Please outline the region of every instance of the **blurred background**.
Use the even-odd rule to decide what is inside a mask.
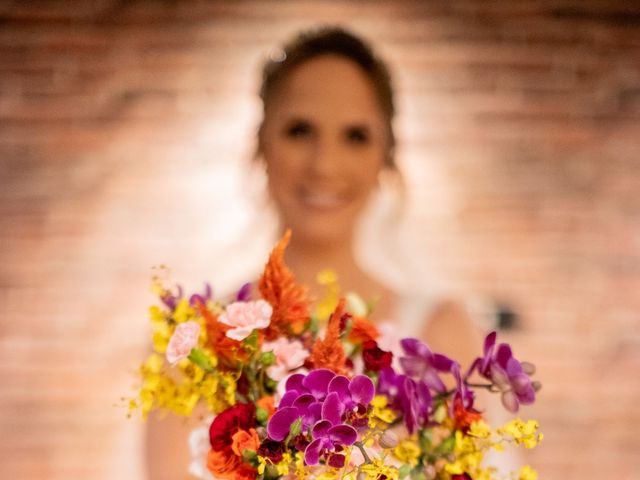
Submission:
[[[534,361],[544,386],[537,404],[522,413],[540,420],[546,441],[526,458],[545,480],[572,478],[639,479],[640,367],[640,2],[627,0],[235,1],[223,2],[94,0],[90,1],[0,1],[0,461],[3,479],[143,479],[141,421],[128,419],[120,398],[133,393],[134,370],[147,351],[147,307],[153,300],[149,288],[153,265],[168,264],[176,280],[193,289],[210,279],[219,293],[256,277],[274,238],[273,218],[260,210],[260,179],[250,167],[260,106],[256,94],[260,65],[273,48],[300,28],[337,22],[372,40],[393,69],[398,97],[398,157],[407,185],[405,232],[413,241],[412,259],[425,286],[445,283],[469,298],[487,298],[518,314],[516,328],[503,334],[522,358]]]

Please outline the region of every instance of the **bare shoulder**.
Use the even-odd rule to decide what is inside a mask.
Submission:
[[[467,366],[480,353],[481,345],[480,334],[463,303],[452,299],[446,299],[437,303],[435,307],[430,311],[425,321],[425,328],[422,337],[434,351],[450,356]]]

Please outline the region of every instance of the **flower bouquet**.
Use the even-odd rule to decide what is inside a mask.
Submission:
[[[282,258],[291,233],[287,233],[272,252],[258,283],[258,296],[247,284],[228,302],[213,300],[210,286],[202,293],[185,297],[180,289],[174,292],[157,281],[153,284],[163,306],[150,307],[155,352],[140,367],[141,385],[137,397],[129,402],[131,410],[139,409],[145,419],[151,410],[158,409],[189,417],[200,402],[214,415],[208,427],[208,448],[203,463],[210,478],[237,480],[291,478],[340,479],[498,479],[496,469],[483,465],[483,455],[490,450],[500,450],[510,444],[533,448],[542,438],[535,421],[514,420],[499,428],[491,429],[474,403],[476,390],[484,389],[501,394],[503,406],[513,412],[534,401],[539,384],[530,380],[533,365],[516,360],[508,344],[496,344],[495,332],[485,338],[484,353],[465,371],[457,361],[431,351],[427,345],[414,338],[402,339],[396,353],[379,348],[380,330],[367,319],[363,301],[338,299],[334,288],[330,293],[330,309],[326,301],[313,311],[303,286],[298,285]],[[537,473],[527,465],[507,478],[536,479]],[[323,322],[321,311],[331,312]]]

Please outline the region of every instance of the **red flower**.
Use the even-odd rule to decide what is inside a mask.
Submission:
[[[211,448],[215,451],[231,451],[233,440],[233,435],[240,430],[248,430],[256,426],[255,409],[255,404],[247,404],[239,403],[220,413],[213,421],[209,430]]]
[[[385,351],[379,348],[376,342],[372,340],[364,342],[363,347],[363,359],[365,366],[365,370],[370,371],[380,371],[380,370],[391,366],[393,356],[391,352]]]
[[[472,480],[472,478],[468,473],[464,473],[462,474],[456,474],[451,476],[451,480]]]

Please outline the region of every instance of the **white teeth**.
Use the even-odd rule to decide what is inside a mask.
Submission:
[[[329,208],[336,207],[342,205],[343,201],[342,196],[336,194],[325,192],[306,192],[302,195],[302,199],[304,203],[310,206],[320,208]]]

